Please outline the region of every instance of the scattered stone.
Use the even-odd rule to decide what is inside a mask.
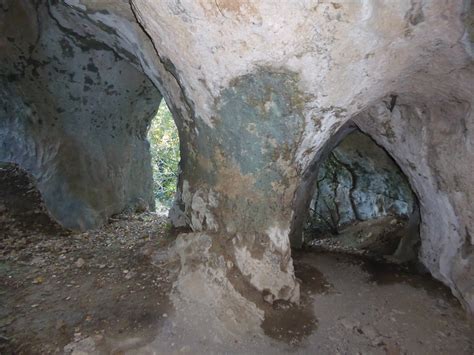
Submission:
[[[34,257],[31,261],[30,264],[34,266],[43,266],[45,264],[45,260],[41,257],[39,256]]]
[[[33,284],[42,284],[44,281],[44,277],[42,276],[37,276],[39,277],[35,277],[33,281]]]
[[[84,259],[80,258],[79,257],[75,263],[75,266],[78,268],[80,268],[84,266],[85,264],[85,263]]]
[[[340,324],[345,328],[348,330],[354,330],[354,329],[359,327],[360,323],[359,322],[350,320],[346,318],[344,318],[340,320]]]
[[[103,335],[96,335],[80,340],[74,342],[69,344],[64,347],[64,354],[71,355],[97,355],[101,353],[97,350],[97,346],[103,339]]]
[[[132,271],[130,271],[126,273],[125,278],[125,279],[129,280],[136,276],[136,272]]]
[[[378,337],[374,339],[371,344],[373,345],[371,346],[378,347],[386,345],[384,339],[382,337]]]
[[[369,325],[365,325],[360,328],[362,332],[369,340],[374,341],[379,335],[378,331],[373,326]]]
[[[187,353],[191,351],[191,347],[188,345],[181,347],[180,352],[183,353]]]
[[[268,293],[263,296],[264,301],[268,303],[273,304],[274,298],[274,296],[270,293]]]

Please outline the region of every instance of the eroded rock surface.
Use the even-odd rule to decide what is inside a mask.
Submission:
[[[35,6],[29,1],[7,1],[8,6],[0,9],[0,30],[2,37],[0,46],[1,68],[0,96],[2,103],[0,107],[0,161],[16,162],[34,176],[51,215],[64,226],[73,229],[88,229],[104,223],[110,215],[143,201],[153,209],[154,203],[151,189],[152,179],[148,143],[146,139],[147,127],[159,104],[161,96],[148,78],[131,61],[127,52],[114,48],[112,42],[117,40],[115,31],[100,22],[94,23],[87,14],[62,4],[53,5],[42,0]],[[83,28],[92,28],[94,35],[88,34]],[[108,38],[109,43],[105,44],[100,37]]]
[[[474,196],[471,169],[473,165],[472,141],[473,68],[468,5],[458,2],[441,3],[414,1],[322,2],[287,2],[275,7],[272,1],[218,1],[213,3],[189,2],[184,6],[171,0],[155,3],[144,0],[132,0],[139,22],[151,38],[159,55],[170,60],[185,97],[187,110],[183,110],[184,163],[176,208],[181,222],[189,224],[195,230],[214,230],[224,238],[240,238],[248,250],[246,261],[263,260],[261,248],[274,255],[264,263],[274,270],[275,279],[291,273],[288,234],[298,237],[309,202],[306,196],[310,194],[318,163],[336,144],[338,131],[352,119],[379,144],[388,150],[407,176],[420,200],[422,225],[421,260],[435,276],[448,284],[468,309],[473,307],[473,277],[472,204]],[[261,287],[263,282],[253,274],[254,286]],[[289,289],[297,287],[291,281],[287,283]],[[277,298],[279,290],[271,289]],[[287,204],[293,200],[293,209]]]
[[[391,215],[408,218],[413,212],[415,205],[414,196],[406,179],[403,174],[386,152],[375,144],[368,136],[356,131],[347,136],[332,152],[321,168],[318,176],[316,194],[311,202],[312,218],[321,217],[317,228],[324,231],[328,229],[327,221],[336,228],[358,221],[363,221]]]
[[[175,225],[186,225],[225,243],[229,255],[246,281],[271,301],[276,299],[297,300],[298,288],[291,259],[289,236],[298,241],[320,162],[344,135],[351,120],[389,152],[407,176],[421,203],[421,260],[435,277],[448,284],[467,309],[474,309],[473,201],[473,94],[474,74],[470,36],[472,21],[468,2],[379,1],[349,2],[280,2],[278,7],[273,0],[248,1],[132,0],[122,2],[71,0],[64,3],[38,2],[36,9],[26,1],[8,2],[2,6],[2,76],[2,98],[7,97],[1,122],[2,159],[17,162],[34,175],[53,215],[67,225],[84,228],[95,225],[135,197],[147,198],[148,160],[144,139],[148,119],[160,96],[145,76],[158,88],[174,113],[181,140],[182,163],[176,203],[171,215]],[[220,270],[221,265],[205,264]],[[128,138],[116,139],[120,132]]]
[[[41,232],[48,233],[56,233],[60,235],[67,235],[67,231],[51,219],[46,208],[33,178],[23,170],[14,164],[10,164],[0,163],[0,233],[2,236],[2,242],[6,242],[9,239],[16,240],[21,243],[20,239],[24,236],[33,233]]]
[[[315,184],[315,193],[310,205],[310,211],[304,232],[304,243],[326,250],[360,254],[380,260],[388,260],[399,263],[417,260],[419,243],[419,206],[405,176],[390,156],[368,136],[357,130],[348,135],[329,155],[320,168]]]

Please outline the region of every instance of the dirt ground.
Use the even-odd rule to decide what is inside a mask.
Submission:
[[[118,220],[98,231],[90,233],[53,236],[37,234],[23,237],[23,243],[15,243],[9,238],[2,240],[2,255],[0,261],[0,296],[1,304],[0,315],[1,353],[36,354],[61,353],[64,346],[72,341],[93,335],[114,339],[125,333],[129,336],[139,333],[141,338],[153,337],[156,328],[170,310],[168,295],[171,285],[167,270],[153,265],[151,258],[152,252],[168,243],[165,220],[153,216],[143,215],[125,220]]]
[[[24,238],[21,248],[5,248],[5,238],[2,242],[3,253],[0,266],[1,294],[0,323],[2,354],[45,354],[66,353],[77,345],[82,349],[93,340],[90,353],[119,354],[123,352],[152,354],[157,349],[159,354],[187,352],[197,353],[220,352],[248,353],[257,352],[333,353],[428,354],[473,354],[474,331],[458,303],[444,286],[429,277],[408,273],[395,267],[384,266],[349,256],[303,252],[294,254],[297,276],[302,282],[303,303],[298,307],[277,302],[261,326],[268,339],[257,338],[237,344],[216,344],[210,339],[201,340],[198,336],[181,337],[179,329],[173,329],[173,307],[169,299],[174,274],[158,264],[153,263],[160,248],[166,248],[172,238],[164,219],[150,214],[144,214],[114,221],[99,231],[57,237],[36,235]]]
[[[203,336],[202,330],[209,326],[204,318],[197,327],[185,322],[178,323],[170,296],[177,266],[169,264],[163,256],[178,232],[170,228],[165,218],[152,213],[116,216],[103,228],[87,233],[65,232],[45,215],[37,196],[25,179],[25,184],[16,184],[19,190],[0,193],[0,354],[195,354],[222,353],[369,354],[474,354],[474,326],[448,289],[427,275],[418,275],[394,266],[379,264],[354,256],[316,252],[293,252],[296,274],[302,282],[302,303],[298,306],[280,302],[264,306],[265,316],[261,333],[230,343]],[[18,193],[29,202],[17,203]]]
[[[154,214],[124,215],[110,220],[110,224],[98,230],[86,233],[73,233],[65,230],[53,221],[46,212],[39,194],[26,174],[14,166],[7,166],[2,169],[0,176],[0,279],[0,354],[37,354],[62,353],[64,346],[73,341],[93,336],[110,339],[121,338],[124,332],[129,337],[139,333],[142,341],[153,338],[156,329],[171,307],[168,296],[171,284],[167,270],[153,264],[152,258],[154,251],[164,249],[175,236],[167,224],[166,219]],[[103,348],[105,352],[113,351],[105,341]]]

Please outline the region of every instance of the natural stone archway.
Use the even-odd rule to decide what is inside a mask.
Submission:
[[[390,215],[395,216],[407,217],[412,214],[415,201],[410,188],[403,174],[389,156],[366,135],[359,131],[356,131],[346,137],[339,146],[334,149],[325,164],[318,178],[317,185],[317,191],[312,201],[312,208],[325,220],[334,219],[333,223],[335,228],[358,221],[365,221]],[[337,215],[329,216],[334,208]],[[327,205],[333,200],[337,205]]]
[[[11,80],[2,86],[2,97],[8,97],[11,106],[1,127],[2,159],[18,162],[35,175],[49,207],[80,206],[53,212],[65,224],[83,229],[95,226],[134,198],[146,196],[149,191],[134,191],[150,174],[145,172],[146,148],[142,139],[152,106],[155,110],[162,94],[170,105],[180,134],[182,158],[177,198],[171,216],[175,226],[189,226],[196,232],[181,236],[175,246],[181,260],[181,274],[176,289],[189,297],[212,297],[216,308],[236,301],[231,311],[234,318],[255,314],[253,325],[262,317],[240,293],[246,286],[258,290],[269,303],[277,299],[298,301],[298,289],[290,254],[289,236],[296,236],[309,176],[317,170],[317,162],[332,149],[350,128],[351,119],[391,154],[409,178],[420,200],[422,217],[422,260],[432,273],[450,286],[467,308],[473,309],[472,280],[473,191],[472,116],[473,65],[466,2],[379,1],[349,2],[280,2],[278,7],[273,0],[248,1],[132,0],[112,4],[108,1],[70,0],[64,3],[39,2],[36,9],[26,1],[14,2],[3,14],[7,41],[2,41],[2,74]],[[75,77],[68,76],[70,66],[80,73],[81,95],[86,83],[92,92],[131,92],[116,100],[100,102],[92,98],[96,112],[85,113],[84,102],[67,98],[67,105],[59,104],[60,94],[74,90]],[[118,105],[135,129],[126,131],[129,150],[104,138],[113,124],[110,107]],[[106,152],[98,165],[116,167],[100,174],[90,168],[93,156],[102,151]],[[74,164],[59,164],[61,156],[69,158],[75,150],[80,151]],[[83,74],[92,58],[94,76],[104,73],[104,80]],[[20,23],[29,29],[16,40],[15,30]],[[102,181],[120,176],[112,190]],[[49,80],[48,67],[58,66],[58,72]],[[104,119],[100,125],[92,121],[97,114]],[[211,296],[202,285],[208,283],[214,291]],[[83,186],[95,186],[93,193],[84,192]],[[230,316],[216,310],[218,318]],[[82,131],[84,121],[92,130]],[[37,128],[47,122],[49,130]],[[83,144],[86,138],[97,145]],[[61,40],[71,38],[62,48]],[[111,81],[118,87],[107,88]]]
[[[474,121],[472,110],[472,74],[466,74],[466,81],[460,81],[458,87],[447,92],[440,88],[428,99],[424,96],[425,91],[418,87],[419,93],[399,94],[396,106],[390,110],[387,106],[387,101],[375,105],[355,118],[358,125],[367,132],[392,155],[408,177],[420,201],[422,245],[419,258],[433,275],[451,287],[452,291],[461,301],[467,309],[473,309],[474,296],[473,271],[472,208],[470,207],[473,196],[472,186],[472,175],[466,172],[472,169],[472,125]]]
[[[186,7],[172,1],[156,3],[144,0],[132,0],[137,17],[152,40],[158,53],[172,62],[192,116],[186,119],[181,131],[185,139],[183,173],[179,188],[180,196],[173,215],[176,224],[188,224],[196,231],[212,231],[215,241],[227,241],[227,252],[253,286],[278,298],[289,298],[296,286],[293,281],[288,239],[293,214],[289,204],[315,158],[337,142],[333,135],[350,119],[391,94],[399,96],[402,88],[418,87],[408,92],[425,91],[427,105],[435,104],[438,90],[446,95],[454,87],[460,88],[459,100],[473,100],[468,93],[473,84],[470,45],[463,22],[466,10],[461,3],[422,3],[417,1],[346,3],[284,3],[277,7],[270,1],[231,3],[222,0],[212,4],[186,2]],[[435,136],[442,133],[427,124],[423,129]],[[470,146],[464,146],[465,159],[471,161]],[[438,255],[438,260],[452,265],[453,259]],[[430,262],[427,267],[438,277],[437,268]],[[420,194],[422,209],[426,203],[427,194]],[[457,179],[471,179],[464,171]],[[417,190],[421,182],[411,181]],[[461,203],[469,211],[467,200]],[[452,237],[446,234],[442,237],[447,241]],[[472,271],[466,270],[464,275],[472,275]],[[378,142],[377,134],[370,135]],[[470,192],[469,184],[462,184]],[[464,79],[458,82],[462,71]]]
[[[462,222],[472,220],[468,216],[471,212],[467,203],[472,192],[465,179],[469,180],[472,176],[461,173],[465,166],[462,162],[471,160],[470,134],[473,121],[468,91],[472,81],[472,73],[470,79],[468,75],[464,88],[461,81],[457,91],[445,92],[441,89],[429,99],[424,95],[429,89],[420,85],[415,91],[413,87],[400,89],[421,92],[407,94],[401,93],[387,97],[365,111],[354,117],[354,123],[390,153],[407,177],[420,202],[422,243],[419,257],[421,261],[434,276],[450,286],[453,292],[461,301],[467,309],[472,309],[472,276],[472,244],[470,227]],[[311,182],[316,180],[319,162],[325,159],[318,159],[310,170],[299,191],[300,199],[295,199],[295,210],[304,215],[310,201],[306,197],[311,195],[315,187]],[[297,247],[301,245],[301,226],[295,212],[292,244]],[[456,136],[462,141],[468,142],[466,146],[459,146],[457,140],[447,138]],[[346,135],[352,130],[344,128],[339,133],[340,137]],[[328,144],[328,151],[337,144]],[[457,151],[456,157],[448,152]],[[447,124],[447,115],[451,120]],[[442,138],[438,136],[443,132]]]
[[[321,166],[315,181],[316,188],[311,200],[303,234],[304,246],[318,250],[362,255],[373,260],[390,262],[400,264],[404,263],[417,264],[417,250],[419,246],[419,210],[416,198],[404,174],[386,151],[360,130],[356,130],[346,136],[342,142],[335,148]]]
[[[110,215],[137,204],[153,207],[154,201],[151,191],[151,171],[146,133],[148,125],[161,101],[161,96],[150,81],[127,56],[126,51],[119,51],[95,38],[80,33],[79,23],[88,23],[87,18],[79,12],[41,2],[35,7],[27,1],[14,2],[2,13],[1,30],[2,35],[1,54],[2,59],[0,93],[3,104],[0,108],[0,159],[17,163],[36,177],[38,186],[53,217],[66,227],[73,229],[88,229],[104,223]],[[97,37],[108,33],[106,28],[95,32]]]
[[[323,163],[328,157],[332,150],[348,135],[356,130],[355,124],[351,121],[347,121],[339,130],[328,139],[326,143],[313,158],[305,172],[302,176],[300,183],[296,191],[292,202],[293,216],[289,237],[292,248],[301,248],[303,243],[303,230],[308,216],[310,204],[315,192],[317,185],[316,183],[320,168]]]

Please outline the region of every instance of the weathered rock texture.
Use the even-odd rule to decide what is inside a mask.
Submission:
[[[152,179],[148,146],[146,139],[147,127],[159,104],[162,96],[132,60],[133,56],[112,46],[117,39],[116,31],[99,22],[93,23],[88,12],[71,9],[63,5],[54,6],[44,2],[18,1],[7,1],[0,10],[0,76],[0,161],[15,162],[33,174],[52,216],[67,227],[74,229],[87,229],[103,223],[109,216],[137,203],[154,205],[151,190]],[[94,32],[94,36],[88,35],[84,27]],[[104,44],[100,37],[107,38],[110,43]]]
[[[415,199],[408,182],[402,172],[384,150],[375,144],[370,138],[359,131],[355,131],[347,136],[331,153],[320,168],[316,184],[316,191],[310,205],[310,216],[312,228],[322,231],[336,231],[341,227],[353,223],[388,216],[398,216],[408,219],[414,211]]]
[[[474,307],[472,233],[473,174],[472,133],[473,70],[467,2],[451,1],[446,3],[413,1],[321,2],[285,2],[275,6],[273,1],[245,1],[187,2],[132,0],[133,6],[144,29],[151,37],[159,54],[171,61],[186,100],[182,129],[184,159],[177,206],[182,212],[183,221],[197,231],[210,230],[235,241],[235,256],[238,265],[254,286],[267,289],[277,297],[285,298],[296,285],[293,281],[288,236],[301,225],[309,202],[306,198],[319,161],[338,141],[331,138],[352,119],[392,155],[409,179],[421,203],[422,260],[434,275],[449,285],[467,307]],[[268,286],[268,278],[279,279],[279,285]]]
[[[269,301],[275,298],[297,300],[298,290],[290,255],[289,234],[297,241],[304,221],[319,162],[343,137],[351,120],[389,152],[407,176],[421,203],[422,261],[436,277],[448,284],[467,308],[474,309],[473,218],[474,187],[473,121],[473,95],[474,73],[470,35],[472,19],[467,1],[320,1],[289,1],[276,3],[272,0],[161,1],[130,0],[134,15],[153,44],[153,49],[131,17],[127,2],[70,0],[53,8],[49,17],[70,24],[63,37],[71,30],[111,46],[120,58],[126,58],[148,76],[164,96],[175,116],[181,139],[182,160],[178,196],[172,214],[175,224],[187,224],[196,232],[204,231],[227,249],[215,247],[209,251],[234,264],[250,285],[263,292]],[[26,112],[39,112],[36,124],[49,122],[58,114],[47,110],[63,105],[42,104],[58,94],[59,89],[49,92],[45,87],[59,87],[66,96],[76,79],[83,88],[87,76],[69,77],[66,72],[49,81],[43,72],[46,58],[32,59],[25,70],[42,75],[48,84],[32,96],[37,81],[29,80],[23,86],[10,84],[3,90],[22,114],[13,119],[27,122]],[[39,142],[40,152],[51,152],[51,139],[36,138],[40,130],[10,123],[2,142],[16,135],[24,137],[11,155],[25,155],[28,159],[11,159],[29,167],[41,182],[47,176],[59,176],[41,188],[50,207],[54,198],[86,204],[88,194],[74,194],[64,187],[58,194],[46,191],[70,182],[91,181],[89,174],[52,173],[43,163],[37,169],[30,160],[53,155],[35,153],[25,142]],[[88,122],[93,114],[82,107],[73,127],[59,134],[67,145],[97,135],[104,141],[104,128],[99,124],[91,131],[81,132],[78,118]],[[36,36],[30,35],[12,44],[4,39],[15,35],[2,36],[2,58],[6,52],[10,63],[35,52]],[[109,148],[112,155],[124,151],[107,144],[95,146],[82,144],[71,149],[86,166],[90,152]],[[114,75],[114,84],[136,91],[147,87],[137,71],[122,81]],[[15,23],[15,28],[30,26],[35,34],[37,19],[33,8]],[[77,70],[88,63],[66,57],[68,50],[55,56]],[[62,113],[55,127],[47,126],[48,133],[66,125],[74,115]],[[102,69],[121,72],[108,50]],[[131,176],[123,179],[126,192],[140,167],[130,167]],[[129,113],[129,123],[142,124],[146,120]],[[4,27],[6,11],[2,9],[2,33],[11,33],[13,29]],[[98,111],[115,103],[102,101],[93,107]],[[95,183],[95,196],[105,193],[105,186]],[[94,56],[91,43],[84,43],[90,57]],[[66,21],[69,12],[76,12],[76,18]],[[73,220],[89,220],[84,213]],[[119,193],[113,188],[110,195],[114,200]],[[106,126],[114,119],[102,116]],[[32,104],[45,107],[27,111]],[[68,168],[75,169],[81,165],[67,163]],[[45,45],[58,46],[51,38]],[[144,164],[145,159],[134,157],[134,161]],[[146,94],[133,97],[144,100]],[[105,159],[101,163],[121,160]],[[78,25],[88,20],[87,27]],[[81,43],[77,37],[70,42]]]
[[[23,170],[14,164],[0,164],[0,230],[2,234],[2,243],[8,238],[10,238],[21,243],[24,237],[36,233],[40,233],[60,235],[67,235],[67,231],[52,220],[47,211],[42,200],[41,195],[36,188],[32,177]]]

